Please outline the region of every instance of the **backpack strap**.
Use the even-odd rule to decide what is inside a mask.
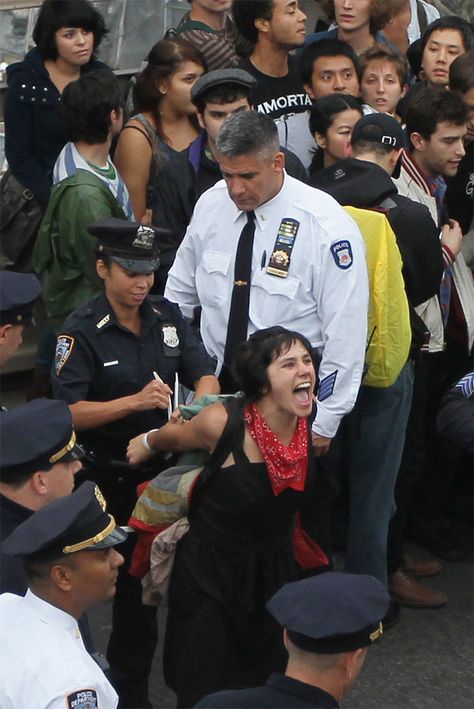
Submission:
[[[417,10],[417,16],[420,29],[420,36],[423,35],[428,25],[427,17],[425,9],[420,1],[421,0],[416,0]]]
[[[215,448],[200,475],[192,496],[192,503],[194,505],[197,495],[201,492],[202,488],[220,468],[232,450],[241,432],[243,434],[244,425],[242,412],[245,400],[242,398],[230,398],[222,402],[228,413],[228,418],[222,434],[219,439]]]

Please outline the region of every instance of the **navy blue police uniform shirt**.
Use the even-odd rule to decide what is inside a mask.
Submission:
[[[58,335],[55,361],[52,373],[53,396],[72,404],[82,400],[104,402],[139,393],[154,377],[152,372],[157,372],[161,379],[174,390],[176,372],[181,383],[191,389],[196,381],[204,376],[214,374],[214,365],[189,324],[183,318],[178,306],[159,296],[148,296],[140,308],[142,320],[141,334],[137,336],[119,323],[105,295],[100,295],[79,308],[67,318]],[[158,428],[167,422],[167,410],[155,408],[132,414],[89,431],[81,432],[81,441],[100,457],[124,459],[129,439],[153,428]]]

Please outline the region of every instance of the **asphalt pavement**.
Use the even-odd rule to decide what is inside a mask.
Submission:
[[[443,571],[437,576],[424,582],[447,593],[450,601],[445,608],[436,610],[422,610],[402,609],[399,622],[371,647],[364,667],[355,685],[342,704],[343,708],[362,707],[380,709],[468,709],[474,708],[473,645],[473,560],[469,559],[461,562],[443,564]],[[162,647],[166,609],[159,609],[160,643],[154,661],[150,684],[150,698],[155,709],[170,709],[175,707],[175,694],[164,685],[162,673]],[[90,615],[91,626],[99,649],[104,652],[110,630],[110,604],[93,610]]]

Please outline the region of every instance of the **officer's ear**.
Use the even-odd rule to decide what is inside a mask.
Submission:
[[[346,682],[350,685],[355,681],[361,670],[365,660],[367,652],[367,647],[359,648],[351,652],[346,653],[344,656],[343,664],[345,672]]]
[[[50,577],[52,582],[58,589],[64,593],[70,593],[73,589],[73,568],[71,568],[69,564],[59,562],[51,566],[50,571]]]
[[[279,151],[274,156],[272,162],[273,167],[275,171],[276,172],[282,172],[285,166],[285,156],[283,152]]]
[[[36,494],[36,495],[45,497],[48,493],[47,476],[47,471],[41,470],[34,473],[30,479],[30,484]]]
[[[96,260],[96,271],[98,275],[101,280],[105,280],[107,278],[109,270],[107,264],[100,258]]]
[[[0,326],[0,345],[4,343],[6,339],[8,332],[12,327],[12,325],[10,324],[5,324]]]

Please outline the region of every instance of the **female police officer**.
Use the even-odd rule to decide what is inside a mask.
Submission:
[[[84,304],[67,318],[58,337],[54,371],[52,377],[54,396],[66,401],[70,406],[75,427],[84,446],[94,453],[93,477],[102,489],[110,510],[120,524],[126,524],[136,499],[136,485],[155,474],[144,468],[129,468],[125,462],[126,447],[130,438],[145,430],[158,428],[166,422],[169,399],[177,373],[182,382],[199,395],[219,392],[217,380],[213,375],[213,366],[203,347],[182,317],[177,306],[159,296],[148,296],[153,280],[153,273],[159,265],[157,240],[158,232],[151,227],[107,217],[90,226],[89,230],[99,241],[96,266],[106,292]],[[155,610],[141,605],[141,585],[124,570],[120,575],[114,602],[113,625],[108,651],[112,680],[120,694],[122,706],[150,706],[147,695],[147,682],[157,638]],[[131,549],[125,549],[126,566]]]

